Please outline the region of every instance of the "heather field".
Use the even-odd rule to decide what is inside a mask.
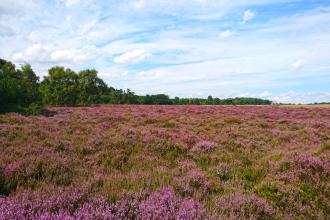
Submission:
[[[259,219],[329,219],[330,213],[330,108],[270,106],[154,106],[132,105],[103,105],[91,107],[49,107],[50,114],[46,116],[24,116],[13,113],[0,115],[0,219]]]

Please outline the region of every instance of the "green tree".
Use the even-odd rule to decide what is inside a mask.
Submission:
[[[212,96],[208,96],[207,100],[207,104],[212,105],[213,103],[213,97]]]
[[[106,100],[107,86],[105,82],[97,76],[97,71],[95,70],[84,70],[79,72],[78,77],[78,89],[79,93],[78,98],[78,102],[81,106],[82,105],[98,104],[106,102]]]
[[[173,103],[177,105],[180,104],[180,98],[176,96],[173,101]]]
[[[73,106],[77,104],[79,95],[78,91],[78,75],[73,71],[69,69],[64,69],[64,67],[54,67],[48,70],[48,76],[45,76],[41,86],[41,90],[43,97],[43,101],[45,104],[57,106]]]
[[[35,103],[36,104],[41,104],[41,94],[39,90],[39,78],[35,73],[32,68],[30,64],[25,64],[21,66],[21,70],[18,70],[21,72],[22,78],[22,87],[24,100],[25,104]]]
[[[133,92],[129,89],[127,89],[124,93],[125,98],[123,99],[125,100],[124,103],[129,104],[138,104],[139,102],[139,97]]]
[[[20,69],[16,69],[14,64],[8,61],[0,59],[0,111],[1,113],[13,111],[16,112],[20,112],[26,114],[39,114],[41,110],[41,95],[39,91],[39,79],[34,72],[29,64],[22,65]]]
[[[173,103],[171,99],[167,95],[163,94],[157,94],[155,95],[146,95],[144,99],[144,104],[152,104],[157,105],[161,104],[162,105],[171,104]]]
[[[2,113],[10,111],[17,111],[19,108],[21,97],[20,98],[21,92],[20,76],[19,74],[16,70],[14,64],[8,61],[1,59],[0,60],[0,112]]]

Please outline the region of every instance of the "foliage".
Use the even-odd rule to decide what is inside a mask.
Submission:
[[[43,95],[43,101],[45,104],[57,106],[73,106],[78,104],[78,77],[76,73],[69,69],[64,69],[64,67],[54,67],[48,70],[48,75],[44,79],[41,85],[41,91]]]
[[[41,95],[39,91],[39,79],[36,75],[29,64],[21,65],[21,69],[16,69],[15,65],[8,61],[0,59],[0,113],[8,112],[12,111],[21,112],[25,114],[40,114]]]

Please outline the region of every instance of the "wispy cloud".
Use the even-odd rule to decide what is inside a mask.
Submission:
[[[231,37],[233,34],[234,33],[230,30],[226,30],[224,31],[219,34],[220,38],[225,39]]]
[[[127,52],[115,57],[114,60],[115,63],[121,64],[125,64],[136,63],[140,62],[144,60],[148,57],[150,56],[150,52],[149,54],[145,49],[136,49],[138,50],[134,50]]]
[[[63,0],[64,4],[65,2],[66,7],[71,7],[79,3],[81,1],[79,0]]]
[[[292,64],[292,65],[294,69],[295,70],[299,70],[301,67],[302,69],[302,67],[307,61],[304,59],[300,59],[296,61]]]
[[[243,21],[241,22],[245,23],[255,18],[256,16],[255,12],[254,12],[250,10],[246,10],[243,15]]]

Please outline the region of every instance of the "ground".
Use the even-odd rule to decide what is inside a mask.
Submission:
[[[24,116],[12,113],[0,116],[0,207],[0,219],[22,218],[39,219],[87,218],[136,219],[235,219],[240,218],[263,219],[327,219],[330,215],[330,107],[315,108],[308,106],[293,108],[285,106],[148,106],[126,105],[102,105],[100,106],[71,108],[67,107],[48,108],[53,113],[47,116]]]

